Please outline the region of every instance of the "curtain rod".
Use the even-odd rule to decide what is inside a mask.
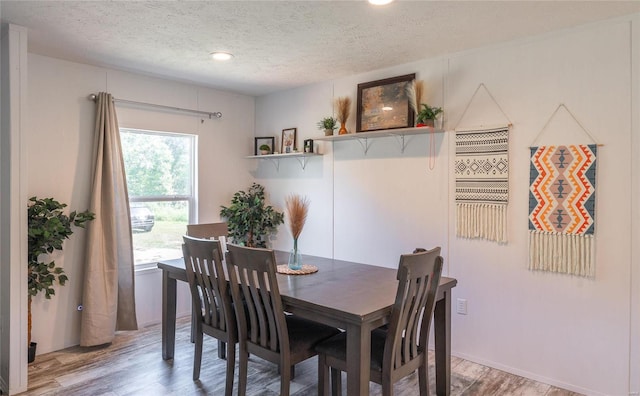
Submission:
[[[114,98],[114,102],[129,105],[157,108],[179,112],[189,113],[195,115],[206,115],[209,119],[216,118],[222,118],[222,112],[209,112],[198,110],[169,106],[150,103],[140,102],[120,99]],[[95,102],[97,99],[97,94],[90,94],[88,99]]]

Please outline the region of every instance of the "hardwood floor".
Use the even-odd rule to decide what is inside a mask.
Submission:
[[[163,361],[161,357],[161,337],[160,326],[156,325],[133,332],[121,332],[110,346],[87,348],[74,347],[38,356],[29,367],[29,388],[22,395],[89,395],[93,396],[156,395],[224,395],[225,361],[217,358],[217,340],[205,336],[201,374],[199,381],[192,381],[193,346],[190,342],[189,319],[181,318],[177,322],[175,360]],[[487,395],[574,396],[578,394],[480,365],[452,356],[452,396],[465,395]],[[252,357],[249,363],[249,375],[247,395],[277,395],[279,390],[279,378],[275,365]],[[317,371],[317,358],[312,358],[296,366],[296,376],[291,385],[291,396],[307,396],[316,395]],[[417,391],[417,376],[415,372],[395,385],[395,396],[414,396]],[[430,372],[431,395],[435,395],[435,376],[432,365]],[[378,395],[382,392],[377,384],[371,383],[371,395]],[[233,393],[237,393],[237,367]],[[343,379],[343,394],[346,395],[346,380]],[[431,353],[430,362],[434,360]]]

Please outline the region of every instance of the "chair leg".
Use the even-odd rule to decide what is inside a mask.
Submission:
[[[428,365],[424,365],[426,366],[420,367],[418,368],[419,382],[419,392],[420,396],[429,396],[429,384]]]
[[[235,343],[228,342],[230,343],[226,343],[227,368],[226,373],[225,396],[232,396],[233,388],[234,377],[235,361]]]
[[[280,396],[289,396],[290,392],[291,372],[291,370],[286,369],[281,371],[281,387]],[[293,369],[293,366],[290,367]]]
[[[292,380],[295,379],[295,365],[292,365],[290,368],[290,377]],[[280,365],[278,365],[277,370],[278,375],[281,375],[282,373],[282,369]]]
[[[389,380],[383,380],[382,387],[382,395],[385,396],[392,396],[393,394],[393,383]]]
[[[226,346],[224,341],[218,340],[218,357],[221,359],[225,359],[226,355],[225,357]]]
[[[192,304],[191,325],[191,327],[190,342],[194,343],[195,341],[197,330],[197,315],[199,314],[196,309]]]
[[[327,396],[327,392],[329,389],[329,372],[328,367],[326,364],[326,356],[323,354],[319,354],[318,357],[318,396]]]
[[[341,396],[342,391],[341,371],[331,366],[330,370],[331,376],[331,380],[332,396]]]
[[[193,335],[194,337],[195,346],[194,351],[194,356],[193,377],[194,382],[199,379],[201,364],[202,357],[203,341],[203,332],[197,332]]]
[[[239,369],[238,392],[238,396],[246,396],[247,381],[248,361],[249,356],[247,351],[243,348],[239,348]]]

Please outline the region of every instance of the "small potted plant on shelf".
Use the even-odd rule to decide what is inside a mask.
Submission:
[[[332,136],[334,132],[334,131],[337,127],[337,122],[336,118],[332,117],[326,117],[317,123],[319,129],[325,131],[325,136]]]
[[[417,114],[416,123],[416,127],[423,127],[425,126],[430,127],[434,127],[436,117],[443,112],[442,108],[438,107],[432,107],[427,104],[421,104],[422,108]]]
[[[259,148],[261,155],[266,155],[271,154],[271,150],[270,146],[266,144],[262,144]]]

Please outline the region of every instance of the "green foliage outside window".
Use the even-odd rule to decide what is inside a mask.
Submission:
[[[130,198],[154,197],[163,196],[186,196],[191,195],[192,182],[191,165],[192,148],[190,139],[185,139],[183,135],[157,134],[135,132],[131,133],[125,131],[121,136],[123,155],[126,170],[128,191]],[[146,204],[152,207],[156,220],[179,221],[187,222],[182,202],[170,202],[156,207],[151,203]],[[175,210],[170,209],[175,205]]]

